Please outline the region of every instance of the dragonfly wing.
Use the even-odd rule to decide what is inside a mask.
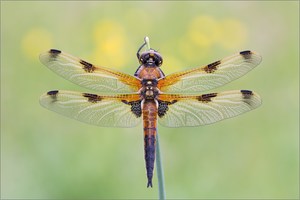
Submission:
[[[261,103],[261,98],[255,93],[251,91],[247,90],[238,90],[234,91],[230,91],[219,93],[213,93],[200,95],[196,96],[192,96],[188,95],[186,96],[174,94],[164,94],[159,96],[159,108],[158,106],[159,123],[164,126],[169,127],[175,127],[196,126],[209,124],[214,123],[221,120],[233,117],[251,110],[257,108]]]
[[[181,94],[194,93],[198,93],[207,90],[215,88],[230,82],[242,76],[251,70],[261,62],[261,56],[256,53],[252,51],[243,51],[234,55],[210,64],[209,65],[171,74],[167,76],[163,79],[159,80],[158,84],[158,88],[164,93],[177,93]]]
[[[95,94],[74,92],[68,91],[60,91],[56,90],[43,94],[40,98],[40,104],[47,109],[51,110],[68,117],[87,123],[104,127],[133,127],[137,125],[141,122],[141,106],[140,99],[139,95],[135,94],[128,94],[112,96],[100,96]]]
[[[137,92],[141,86],[141,82],[133,76],[113,70],[106,68],[94,65],[83,60],[58,50],[51,49],[47,52],[40,54],[40,60],[43,64],[56,73],[66,79],[74,83],[89,89],[104,93],[126,93]]]

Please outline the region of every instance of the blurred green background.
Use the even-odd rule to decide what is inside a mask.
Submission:
[[[264,60],[258,67],[242,78],[212,91],[220,91],[238,89],[249,89],[258,92],[263,100],[262,106],[255,110],[240,116],[211,125],[192,128],[166,128],[159,126],[160,139],[165,178],[167,198],[286,198],[290,199],[299,197],[299,21],[299,1],[279,2],[148,2],[21,2],[1,1],[1,199],[16,198],[27,199],[78,198],[114,198],[158,198],[156,171],[154,179],[154,188],[146,189],[146,175],[144,161],[142,125],[132,129],[112,128],[104,128],[88,125],[59,115],[40,107],[38,100],[40,95],[48,90],[61,89],[87,92],[87,90],[73,84],[54,74],[39,62],[38,54],[51,48],[57,48],[93,63],[133,74],[138,66],[136,52],[142,43],[144,36],[150,36],[151,47],[159,50],[164,59],[163,69],[165,74],[209,63],[243,50],[251,49],[261,54]]]

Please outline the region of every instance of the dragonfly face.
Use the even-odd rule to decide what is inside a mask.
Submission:
[[[160,67],[162,65],[163,61],[163,60],[160,54],[154,50],[152,49],[148,50],[150,51],[145,52],[140,55],[139,60],[140,64],[147,66],[151,66],[155,67],[153,66]]]
[[[165,76],[160,67],[163,62],[162,56],[153,49],[139,54],[144,44],[138,50],[137,55],[140,65],[133,76],[107,68],[98,66],[58,50],[53,49],[40,55],[40,61],[50,69],[64,78],[83,87],[97,91],[97,94],[55,90],[47,92],[40,97],[40,104],[48,109],[83,122],[104,127],[133,127],[143,121],[144,131],[144,148],[148,182],[147,187],[152,186],[152,180],[155,157],[155,149],[157,126],[157,121],[162,125],[168,127],[180,127],[205,125],[236,116],[256,108],[261,104],[261,99],[255,92],[248,90],[236,90],[217,93],[200,94],[200,92],[218,87],[238,78],[250,71],[261,62],[261,57],[253,51],[242,51],[234,55],[207,65],[175,73]]]

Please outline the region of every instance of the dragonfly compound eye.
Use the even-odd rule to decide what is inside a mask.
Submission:
[[[153,50],[149,50],[151,51],[144,52],[143,55],[142,53],[139,59],[140,64],[143,64],[147,66],[155,66],[160,67],[162,64],[163,60],[160,54],[157,52]]]

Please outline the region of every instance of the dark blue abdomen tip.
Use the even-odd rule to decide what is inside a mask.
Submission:
[[[147,188],[150,187],[152,188],[153,186],[152,185],[152,181],[150,180],[148,180]]]

